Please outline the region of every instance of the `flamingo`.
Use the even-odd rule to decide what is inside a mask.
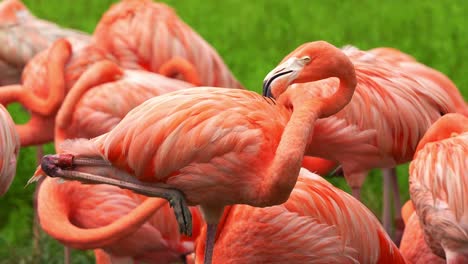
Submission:
[[[16,165],[19,153],[19,137],[14,128],[14,123],[11,117],[3,106],[0,105],[0,196],[2,196],[6,193],[9,188],[16,173]]]
[[[91,66],[84,72],[76,83],[70,90],[57,113],[55,135],[56,150],[64,138],[85,137],[89,138],[100,135],[108,131],[131,109],[145,100],[163,93],[183,88],[193,87],[193,85],[178,80],[170,79],[160,75],[144,71],[128,70],[123,70],[113,63],[108,61],[101,61]],[[186,62],[176,59],[165,65],[161,69],[165,74],[179,70],[188,75],[187,79],[194,83],[199,83],[193,67]],[[67,191],[68,200],[79,199],[76,192]],[[138,250],[129,249],[131,253],[124,253],[131,256],[139,254]],[[42,227],[49,234],[49,226],[55,226],[54,224]],[[90,248],[86,245],[78,245],[79,249]],[[108,237],[121,235],[107,232]],[[37,203],[50,203],[43,199]],[[57,237],[57,230],[50,234]],[[63,230],[66,233],[60,236],[67,236],[69,231]],[[74,244],[63,242],[67,247]],[[161,203],[157,199],[152,203]],[[110,211],[106,214],[115,214]],[[85,217],[92,218],[93,215]],[[188,69],[180,68],[184,66]],[[118,104],[118,109],[114,106]],[[93,189],[88,192],[93,193]],[[126,243],[131,244],[131,240]],[[146,248],[142,247],[140,251]]]
[[[202,221],[201,216],[197,209],[193,207],[189,209],[194,217],[194,231],[193,238],[182,236],[179,232],[177,222],[166,200],[158,198],[150,198],[110,185],[88,185],[75,181],[60,182],[52,178],[45,178],[38,190],[38,202],[37,211],[40,223],[43,230],[66,246],[81,249],[92,249],[101,248],[103,252],[97,252],[96,259],[107,257],[111,262],[127,260],[148,262],[169,263],[183,259],[185,255],[194,252],[194,242],[200,232]],[[100,263],[107,263],[103,259]]]
[[[158,73],[161,66],[174,57],[179,57],[185,59],[194,66],[199,76],[202,85],[207,86],[238,88],[244,89],[242,85],[238,82],[216,51],[199,35],[180,19],[172,8],[162,3],[156,3],[150,0],[124,0],[112,5],[110,9],[104,13],[93,34],[93,39],[97,45],[109,52],[116,57],[122,67],[129,69],[139,69]]]
[[[335,114],[349,102],[355,89],[356,82],[353,64],[339,49],[325,42],[310,43],[310,51],[296,62],[296,73],[302,77],[293,82],[320,80],[335,76],[342,81],[335,93],[326,98],[316,98],[304,90],[283,88],[277,101],[266,98],[254,92],[237,89],[222,89],[210,87],[180,90],[152,98],[132,110],[110,132],[90,140],[85,139],[65,141],[62,145],[60,154],[45,156],[31,181],[39,179],[44,175],[85,181],[89,183],[104,183],[134,190],[142,194],[168,199],[174,208],[181,231],[185,234],[191,234],[190,215],[187,205],[200,205],[203,216],[208,225],[205,262],[210,264],[217,224],[226,205],[241,204],[262,207],[280,204],[286,201],[295,184],[301,165],[307,142],[311,141],[314,121]],[[328,59],[316,59],[312,64],[310,60],[321,52],[327,52],[336,56],[336,64],[327,64]],[[316,71],[327,66],[330,75],[316,76]],[[327,104],[330,99],[336,103]]]
[[[64,28],[50,22],[39,19],[32,15],[22,3],[18,0],[5,0],[0,3],[0,41],[2,44],[0,47],[0,85],[7,85],[20,83],[21,72],[28,61],[32,59],[36,54],[50,46],[52,42],[60,38],[67,38],[74,42],[87,43],[91,40],[90,36],[80,31]]]
[[[321,157],[341,164],[344,176],[355,197],[360,199],[360,189],[370,169],[375,168],[392,168],[399,164],[410,161],[418,143],[422,136],[432,123],[446,113],[461,111],[468,108],[461,95],[449,79],[436,71],[416,62],[407,62],[408,66],[398,66],[391,62],[388,55],[381,58],[375,54],[348,47],[342,50],[354,65],[358,82],[355,93],[350,103],[334,116],[316,121],[314,129],[314,141],[308,147],[306,155]],[[297,75],[296,62],[307,53],[309,44],[305,43],[285,57],[264,79],[264,95],[276,97],[291,81],[302,77]],[[312,82],[307,90],[318,98],[325,97],[334,92],[337,86],[337,79],[328,79],[320,85]],[[328,74],[328,68],[317,70],[316,76]],[[396,185],[396,178],[390,173],[383,177],[394,180]],[[333,58],[333,54],[321,53],[316,58],[327,56]],[[390,209],[384,197],[384,211]],[[396,211],[397,219],[401,219],[399,207]],[[306,84],[296,84],[291,88],[310,85]],[[331,63],[336,63],[334,59],[330,59]],[[333,100],[326,102],[333,105]],[[390,221],[383,219],[384,223]]]
[[[405,222],[405,228],[401,242],[400,249],[401,253],[407,261],[413,264],[424,264],[428,263],[435,264],[442,264],[446,263],[445,260],[434,254],[429,247],[425,241],[423,231],[420,226],[419,219],[415,212],[411,199],[402,207],[402,215]]]
[[[271,207],[259,208],[246,205],[234,205],[226,208],[219,224],[213,258],[213,263],[406,263],[396,247],[373,214],[362,204],[345,192],[336,188],[321,177],[303,168],[300,172],[297,182],[288,200],[283,204]],[[205,245],[203,239],[206,234],[206,228],[204,228],[196,246],[196,263],[202,263]]]
[[[468,262],[468,198],[468,173],[468,118],[458,114],[447,114],[438,120],[426,133],[420,142],[413,160],[410,165],[410,195],[426,241],[434,254],[447,260],[451,264]]]

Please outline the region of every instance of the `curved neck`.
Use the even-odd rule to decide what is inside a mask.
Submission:
[[[196,86],[200,86],[201,82],[196,69],[193,64],[186,60],[180,57],[175,57],[162,65],[160,68],[159,73],[164,76],[171,78],[175,77],[179,74],[183,75],[184,80]]]
[[[339,80],[339,86],[336,92],[332,96],[325,98],[321,101],[321,113],[319,118],[325,118],[335,114],[344,108],[351,100],[355,90],[357,83],[354,67],[348,58],[336,76]]]

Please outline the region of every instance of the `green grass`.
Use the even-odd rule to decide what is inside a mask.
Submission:
[[[165,1],[175,8],[181,18],[216,48],[232,71],[246,87],[259,92],[264,75],[277,64],[285,55],[304,42],[322,39],[339,46],[352,43],[362,49],[368,49],[381,46],[395,47],[414,56],[420,61],[446,74],[455,82],[466,98],[468,98],[468,78],[464,62],[468,57],[468,31],[467,22],[468,4],[463,0],[419,1],[399,0],[383,2],[366,0],[360,1],[258,0],[254,1],[240,0],[169,0]],[[42,234],[40,256],[32,256],[32,221],[33,217],[31,197],[34,191],[34,186],[24,187],[27,180],[32,174],[35,168],[34,148],[26,148],[21,151],[17,176],[8,194],[0,200],[0,263],[63,263],[63,250],[59,244]],[[38,16],[66,26],[91,32],[102,14],[113,1],[105,0],[27,0],[26,5]],[[366,182],[362,192],[364,202],[380,217],[381,203],[381,178],[374,171]],[[400,185],[403,192],[403,200],[408,200],[407,165],[398,167]],[[92,253],[73,251],[73,263],[93,263]],[[17,122],[26,120],[26,115],[17,105],[9,108]],[[343,179],[334,179],[333,183],[347,190]],[[47,145],[47,151],[52,153],[52,145]]]

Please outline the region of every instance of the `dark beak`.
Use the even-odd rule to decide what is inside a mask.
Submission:
[[[286,70],[286,72],[284,68],[282,69],[270,77],[264,80],[263,85],[263,92],[262,94],[263,96],[273,98],[273,96],[271,92],[271,85],[276,78],[277,80],[277,78],[290,73],[294,71],[290,70]]]

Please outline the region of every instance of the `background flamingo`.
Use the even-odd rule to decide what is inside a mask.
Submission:
[[[252,207],[247,205],[236,205],[226,208],[222,218],[217,236],[213,258],[213,263],[363,263],[405,263],[403,258],[374,215],[363,205],[351,196],[336,188],[321,177],[302,168],[297,182],[288,200],[284,204],[271,207],[261,208]],[[197,243],[196,259],[199,264],[203,258],[205,243],[206,227]]]
[[[180,235],[176,220],[166,200],[157,198],[148,198],[120,188],[108,185],[87,185],[74,181],[60,183],[55,179],[49,178],[44,180],[40,186],[38,194],[38,214],[41,226],[50,235],[65,245],[80,249],[89,249],[102,248],[111,261],[124,260],[169,263],[183,259],[185,255],[194,251],[194,242],[200,232],[201,224],[201,216],[196,208],[190,209],[194,218],[194,236],[191,238]],[[97,259],[104,256],[98,254]],[[104,260],[97,263],[106,263]]]
[[[5,108],[0,105],[0,196],[2,196],[6,193],[9,188],[14,177],[16,172],[16,167],[19,151],[19,139],[17,134],[14,128],[14,124],[12,119]]]
[[[124,68],[146,70],[158,73],[161,66],[174,57],[181,57],[195,66],[202,85],[207,86],[238,88],[243,88],[232,74],[216,51],[200,36],[179,18],[174,10],[165,4],[161,3],[156,3],[150,0],[124,0],[113,5],[102,17],[93,35],[96,45],[111,53],[120,63]]]
[[[468,230],[466,223],[468,216],[468,176],[467,172],[468,168],[468,118],[458,114],[447,114],[440,119],[428,130],[419,144],[414,158],[410,165],[410,195],[422,228],[426,242],[435,254],[446,259],[448,263],[468,263]]]
[[[32,15],[26,7],[18,0],[5,0],[0,3],[0,41],[2,44],[0,47],[0,85],[16,84],[20,82],[21,74],[23,69],[27,62],[33,58],[36,54],[50,46],[52,42],[60,38],[67,38],[74,42],[88,43],[91,39],[87,34],[74,30],[61,27],[53,23],[39,19]]]
[[[341,50],[352,62],[356,71],[356,76],[358,83],[355,94],[348,105],[334,116],[316,122],[314,129],[314,141],[309,146],[306,154],[320,157],[339,162],[342,166],[345,178],[352,189],[353,195],[359,198],[360,194],[360,189],[370,168],[385,168],[392,167],[410,160],[421,137],[433,122],[446,113],[457,112],[459,104],[464,101],[460,94],[446,92],[456,90],[449,80],[451,88],[443,87],[425,76],[431,74],[436,71],[424,66],[417,67],[422,72],[424,68],[431,72],[421,76],[416,74],[408,73],[404,67],[396,67],[386,59],[382,59],[372,54],[354,48]],[[306,55],[309,49],[308,44],[304,44],[284,58],[282,62],[265,77],[264,95],[276,95],[285,84],[296,78],[303,81],[302,76],[298,76],[295,69],[297,60]],[[337,80],[331,79],[324,82],[308,84],[297,84],[291,88],[307,86],[307,91],[319,98],[326,97],[333,93],[338,85]],[[337,70],[325,67],[318,69],[316,75],[320,76]],[[397,208],[397,218],[401,209]],[[320,56],[333,56],[332,53]],[[273,85],[271,89],[267,88],[269,84]],[[330,105],[335,102],[327,101]],[[352,74],[348,69],[347,74]]]

